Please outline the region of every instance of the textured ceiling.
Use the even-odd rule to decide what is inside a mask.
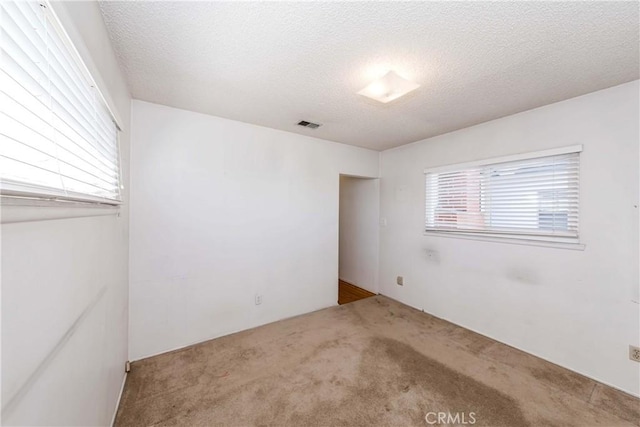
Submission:
[[[310,2],[101,2],[105,21],[134,98],[378,150],[397,146],[615,85],[639,78],[639,14],[637,2]],[[415,92],[384,106],[355,93],[390,69],[422,85]],[[295,125],[300,119],[324,124],[316,131]]]

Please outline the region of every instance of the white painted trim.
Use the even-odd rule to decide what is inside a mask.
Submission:
[[[115,408],[110,425],[112,427],[114,426],[117,414],[120,404],[127,378],[128,374],[129,373],[125,372],[122,383],[120,391],[117,399]]]
[[[425,231],[422,235],[429,236],[451,238],[457,238],[469,240],[483,241],[497,243],[502,243],[533,246],[547,247],[561,249],[577,250],[584,251],[587,245],[577,242],[570,242],[547,240],[532,238],[532,239],[512,237],[514,235],[500,236],[481,234],[469,234],[462,232],[448,232],[448,233],[433,231]]]
[[[113,199],[109,199],[91,195],[40,186],[36,184],[18,182],[6,180],[0,180],[0,197],[2,197],[2,202],[6,203],[10,200],[13,205],[19,204],[23,201],[31,200],[73,202],[81,203],[85,205],[90,204],[106,206],[105,205],[115,206],[121,205],[122,201]]]
[[[434,317],[441,319],[458,326],[483,336],[500,343],[538,358],[547,362],[563,368],[583,376],[597,382],[620,391],[631,396],[638,397],[640,398],[640,394],[624,390],[616,386],[575,369],[559,364],[537,354],[532,352],[501,341],[486,334],[479,332],[464,325],[456,323],[446,318],[441,318],[428,312],[423,309],[422,311]]]
[[[428,168],[424,170],[424,174],[431,173],[439,173],[449,171],[501,163],[531,159],[580,152],[583,150],[583,146],[581,145],[576,145],[552,149],[534,152],[524,153],[507,156],[492,158],[469,162],[445,165],[432,168]]]
[[[166,350],[161,351],[144,356],[129,360],[131,363],[151,358],[157,356],[178,351],[213,340],[224,337],[248,331],[278,322],[303,316],[333,307],[338,306],[337,299],[336,297],[336,302],[328,306],[317,309],[309,312],[297,314],[295,315],[259,324],[243,329],[235,329],[230,332],[226,332],[197,341],[192,341],[191,343],[183,345]],[[337,279],[335,282],[337,286]]]
[[[379,295],[420,311],[428,315],[468,330],[487,338],[538,358],[547,362],[563,368],[583,376],[599,383],[615,389],[631,396],[640,398],[640,389],[639,393],[631,392],[587,374],[569,367],[559,364],[537,354],[529,351],[504,342],[484,333],[482,333],[464,325],[453,321],[444,317],[440,317],[428,312],[423,308],[421,308],[407,304],[401,301],[380,293]]]
[[[84,217],[120,215],[120,211],[119,207],[85,203],[66,202],[47,200],[26,200],[22,201],[17,204],[8,203],[0,197],[0,223],[4,224],[37,221],[63,219]]]

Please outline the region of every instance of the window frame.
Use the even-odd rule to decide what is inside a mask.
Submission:
[[[518,161],[522,161],[545,157],[578,153],[581,162],[581,155],[584,145],[578,144],[569,146],[519,154],[490,158],[474,161],[433,167],[424,169],[423,205],[425,209],[423,217],[423,235],[455,238],[530,245],[557,247],[571,249],[583,250],[585,246],[581,241],[581,236],[579,222],[576,236],[547,235],[534,232],[528,233],[524,232],[492,231],[477,230],[433,229],[427,228],[427,174],[451,172]],[[578,180],[578,205],[577,210],[579,215],[581,208],[580,197],[581,189],[580,180]]]
[[[86,53],[86,47],[76,30],[70,22],[71,28],[65,28],[64,21],[69,21],[65,11],[56,7],[48,0],[40,0],[40,4],[47,18],[59,37],[60,41],[68,51],[72,60],[77,66],[79,71],[88,84],[92,86],[97,98],[109,114],[116,128],[116,135],[115,146],[117,154],[117,172],[119,192],[118,199],[112,199],[79,192],[67,191],[32,183],[0,178],[0,205],[7,207],[61,207],[74,209],[105,208],[107,213],[116,210],[124,203],[124,191],[121,148],[120,139],[122,131],[121,121],[102,89],[104,85],[100,77],[99,71],[89,56],[80,54],[81,49]],[[94,73],[99,74],[94,78]],[[1,223],[5,222],[3,217]]]

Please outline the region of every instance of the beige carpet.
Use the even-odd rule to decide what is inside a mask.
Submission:
[[[405,426],[452,425],[501,426],[640,426],[640,400],[572,372],[384,297],[378,296],[349,304],[323,310],[210,341],[178,351],[135,362],[128,377],[116,421],[116,426]]]

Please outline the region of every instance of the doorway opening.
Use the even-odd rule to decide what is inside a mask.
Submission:
[[[345,304],[376,295],[378,291],[378,260],[379,226],[379,179],[340,175],[339,228],[338,304]]]

